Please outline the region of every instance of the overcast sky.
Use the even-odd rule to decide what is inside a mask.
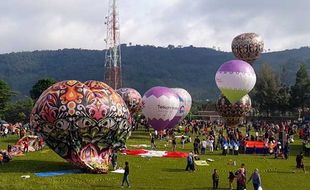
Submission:
[[[255,32],[261,35],[265,42],[265,49],[270,49],[274,51],[301,47],[310,45],[310,0],[119,0],[121,31],[121,43],[144,44],[159,46],[165,46],[169,44],[186,46],[191,45],[203,47],[219,47],[223,50],[230,51],[230,45],[233,38],[240,33],[249,32]],[[104,19],[107,14],[108,0],[0,0],[0,53],[38,50],[72,48],[95,49],[105,49],[106,26],[104,24]]]

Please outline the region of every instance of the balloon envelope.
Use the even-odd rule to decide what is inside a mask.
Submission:
[[[184,110],[183,114],[182,119],[184,119],[190,111],[192,103],[192,99],[190,94],[185,89],[179,88],[172,88],[173,91],[183,100]]]
[[[264,43],[262,37],[255,33],[244,33],[237,36],[233,39],[231,47],[234,54],[238,59],[243,60],[251,64],[259,57],[264,48]]]
[[[256,75],[254,70],[251,65],[241,60],[231,60],[221,65],[216,74],[215,79],[216,83],[218,87],[221,91],[228,99],[231,103],[234,103],[247,94],[252,90],[256,82]]]
[[[171,90],[170,88],[164,87],[154,87],[150,89],[144,94],[142,101],[142,111],[145,116],[147,119],[149,124],[156,130],[160,130],[164,129],[175,116],[177,113],[179,109],[179,104],[180,104],[178,95]]]
[[[167,125],[165,128],[168,129],[173,128],[181,121],[183,116],[184,116],[185,106],[185,102],[177,93],[177,95],[179,98],[179,106],[178,110],[176,114],[173,118]]]
[[[216,108],[217,106],[217,110],[221,116],[225,119],[228,126],[234,126],[239,124],[240,123],[240,119],[242,118],[250,111],[251,107],[251,100],[249,96],[247,95],[246,95],[240,99],[240,100],[235,103],[230,103],[226,97],[222,95],[221,95],[218,100],[217,103]]]
[[[41,136],[49,147],[66,160],[82,168],[86,168],[92,172],[102,173],[106,173],[109,167],[111,151],[118,148],[123,147],[126,140],[129,136],[132,128],[130,115],[127,107],[121,97],[110,87],[104,83],[96,81],[88,81],[84,83],[73,80],[58,82],[44,91],[36,103],[32,111],[30,123],[32,129]]]
[[[140,110],[142,101],[142,98],[139,92],[134,89],[130,88],[121,88],[117,90],[117,93],[122,97],[126,104],[131,114],[132,114]]]

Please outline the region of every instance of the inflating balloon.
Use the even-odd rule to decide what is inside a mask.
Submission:
[[[238,59],[245,61],[251,64],[258,58],[263,50],[264,46],[264,43],[262,39],[258,34],[252,33],[244,33],[237,36],[233,39],[231,47],[234,54]]]
[[[131,131],[131,120],[129,111],[123,100],[114,90],[104,83],[96,81],[88,81],[84,83],[74,80],[70,80],[57,83],[44,91],[36,103],[32,111],[30,124],[32,129],[43,138],[47,145],[63,158],[72,163],[82,168],[85,168],[92,172],[101,173],[106,173],[108,170],[112,149],[117,149],[123,146]]]
[[[179,88],[172,88],[173,91],[183,100],[184,110],[183,115],[181,120],[185,118],[190,111],[191,110],[192,100],[191,96],[185,89]]]
[[[178,95],[180,103],[178,111],[175,116],[169,123],[166,127],[167,128],[174,128],[180,121],[184,119],[189,112],[191,108],[192,100],[190,95],[185,89],[179,88],[171,88],[171,90],[172,90]]]
[[[215,77],[215,80],[218,87],[221,91],[228,99],[231,103],[234,103],[247,94],[252,90],[256,82],[256,75],[254,70],[251,65],[241,60],[230,60],[232,61],[225,62],[218,70]]]
[[[240,99],[240,100],[235,103],[230,103],[226,97],[222,95],[221,95],[218,100],[217,103],[217,110],[222,117],[226,120],[227,125],[231,127],[235,126],[239,124],[241,119],[250,111],[251,107],[251,100],[249,96],[247,95],[246,95]]]
[[[131,114],[132,114],[140,110],[142,101],[142,98],[139,92],[134,89],[130,88],[121,88],[117,90],[117,93],[122,97],[126,104]]]
[[[182,97],[180,97],[177,93],[177,95],[179,98],[179,107],[177,112],[170,122],[169,122],[165,128],[168,129],[174,128],[182,119],[183,115],[184,117],[185,107],[185,102]]]
[[[160,130],[164,129],[175,116],[177,113],[179,109],[180,102],[179,100],[179,96],[170,89],[166,87],[154,87],[150,89],[144,94],[142,101],[142,112],[147,119],[149,124],[156,130]]]

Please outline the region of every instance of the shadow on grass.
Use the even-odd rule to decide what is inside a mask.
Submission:
[[[291,171],[280,171],[276,170],[278,171],[267,171],[267,173],[276,173],[289,174],[295,174],[295,172]]]
[[[178,172],[189,172],[184,169],[176,168],[165,168],[161,171],[170,172],[175,172],[173,173]]]
[[[2,165],[0,165],[0,169],[1,173],[34,173],[38,172],[55,171],[73,169],[79,169],[68,163],[64,162],[60,162],[54,161],[56,162],[51,161],[31,160],[13,160],[8,163],[6,163]]]
[[[130,137],[130,140],[137,140],[144,139],[142,140],[149,139],[149,137],[145,136],[133,136],[135,137]]]
[[[198,189],[205,190],[213,190],[213,187],[203,187],[199,188],[191,188],[193,189],[197,190],[195,189],[200,190]],[[229,190],[229,188],[216,188],[219,190]]]

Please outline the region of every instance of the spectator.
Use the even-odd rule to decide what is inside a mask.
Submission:
[[[254,189],[254,190],[258,190],[261,185],[261,179],[258,169],[255,169],[251,176],[250,177],[248,181],[249,182],[252,180],[253,185]]]
[[[176,138],[174,136],[172,140],[172,145],[173,151],[176,151],[176,145],[177,147]]]
[[[128,177],[129,175],[129,164],[126,160],[125,165],[125,169],[123,170],[125,170],[123,178],[121,187],[123,188],[124,187],[124,183],[126,182],[128,187],[130,188],[130,185]]]
[[[218,189],[219,177],[217,170],[218,169],[214,169],[214,171],[212,175],[213,185],[213,189]]]
[[[116,170],[117,166],[117,152],[118,151],[114,150],[113,149],[111,157],[111,161],[113,169],[114,170]]]
[[[235,176],[234,174],[231,170],[229,173],[229,178],[228,176],[229,182],[229,190],[232,190],[233,188],[233,184],[232,186]]]
[[[201,154],[205,154],[206,153],[207,143],[207,142],[204,138],[201,142]]]
[[[188,154],[187,159],[187,163],[186,170],[187,172],[190,168],[190,170],[194,171],[193,164],[194,166],[194,162],[193,155],[192,151]]]

